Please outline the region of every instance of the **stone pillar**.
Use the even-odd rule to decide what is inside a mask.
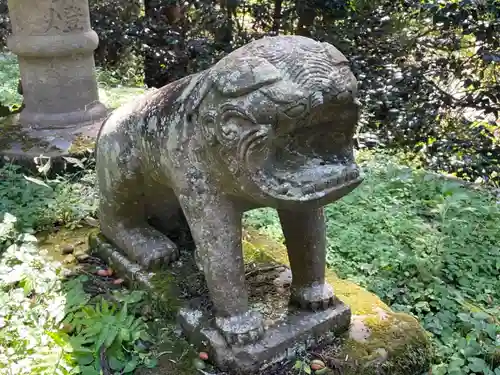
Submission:
[[[25,108],[20,115],[20,121],[22,125],[40,129],[76,127],[75,125],[90,123],[103,118],[107,111],[104,105],[99,101],[93,52],[98,47],[98,35],[91,29],[88,0],[8,0],[9,13],[12,26],[12,34],[8,39],[8,48],[18,56],[24,97]]]

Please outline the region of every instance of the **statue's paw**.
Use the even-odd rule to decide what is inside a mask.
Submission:
[[[310,310],[314,311],[321,310],[325,310],[332,306],[333,306],[335,298],[333,288],[329,284],[326,283],[322,284],[314,284],[311,286],[298,289],[292,289],[291,302],[297,305],[301,308],[305,310]]]
[[[240,346],[253,343],[260,339],[263,336],[264,330],[262,315],[260,313],[253,311],[249,311],[240,315],[228,317],[216,317],[216,324],[229,345],[238,345]]]
[[[140,250],[136,257],[139,264],[146,269],[150,270],[152,269],[156,269],[162,266],[167,265],[179,259],[179,251],[176,245],[172,243],[169,239],[165,239],[165,241],[160,241],[156,240],[148,246],[146,246]]]

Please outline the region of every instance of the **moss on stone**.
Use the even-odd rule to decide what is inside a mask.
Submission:
[[[16,114],[0,119],[0,152],[10,151],[15,147],[20,149],[25,152],[35,149],[46,152],[54,151],[58,149],[52,146],[48,142],[38,138],[30,136],[28,132],[19,125],[19,114]]]
[[[347,280],[340,279],[332,270],[326,269],[326,280],[333,286],[338,298],[350,306],[353,315],[351,329],[345,336],[340,349],[326,355],[337,358],[342,368],[342,375],[373,375],[377,374],[398,375],[419,375],[429,369],[432,356],[431,344],[427,334],[416,319],[407,314],[394,312],[374,294]],[[244,235],[243,245],[245,261],[258,261],[276,262],[288,264],[288,259],[286,249],[284,245],[270,239],[254,230],[247,230]],[[353,330],[364,329],[366,334],[359,337]]]
[[[164,313],[169,318],[174,318],[176,313],[180,307],[181,303],[178,297],[179,293],[175,277],[170,272],[162,271],[157,272],[152,276],[151,280],[154,290],[154,294],[151,295],[151,301],[155,310]]]
[[[429,369],[432,356],[432,350],[428,336],[416,319],[406,314],[390,312],[386,316],[374,315],[363,317],[353,317],[362,321],[370,332],[368,337],[364,340],[357,340],[350,337],[345,339],[340,352],[335,356],[340,359],[345,358],[344,369],[344,375],[364,374],[369,375],[383,374],[392,375],[418,375]]]
[[[79,134],[74,139],[71,145],[68,150],[69,155],[70,154],[77,155],[88,152],[88,150],[93,150],[95,146],[95,139],[92,137],[90,137]]]
[[[36,237],[39,241],[40,249],[47,251],[48,255],[58,261],[62,261],[64,257],[62,250],[64,246],[71,245],[74,249],[74,253],[88,253],[88,244],[87,240],[89,235],[92,233],[96,234],[100,231],[96,228],[90,227],[81,227],[83,228],[69,229],[62,229],[55,231],[49,231],[39,232]]]
[[[384,303],[378,297],[352,282],[340,279],[332,270],[326,269],[326,279],[333,287],[338,298],[351,307],[351,310],[354,315],[367,314],[372,313],[375,308],[381,308],[386,311],[390,311],[390,308]],[[254,230],[247,230],[244,235],[243,246],[245,262],[255,261],[272,262],[285,264],[289,264],[286,249],[284,245],[270,239]]]

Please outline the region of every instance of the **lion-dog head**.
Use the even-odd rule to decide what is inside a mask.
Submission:
[[[362,182],[359,169],[354,160],[353,149],[353,137],[359,117],[359,103],[356,98],[357,90],[357,81],[350,69],[346,58],[332,45],[297,36],[264,37],[231,53],[205,72],[205,90],[200,96],[193,112],[210,146],[210,156],[219,170],[224,170],[223,185],[228,192],[248,197],[263,205],[286,208],[319,206],[337,200],[351,191]]]

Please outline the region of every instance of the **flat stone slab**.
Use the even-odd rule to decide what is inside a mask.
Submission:
[[[55,173],[65,170],[69,163],[63,158],[69,156],[88,153],[88,150],[93,150],[96,137],[104,119],[100,119],[94,122],[90,122],[77,126],[73,126],[50,129],[27,129],[22,127],[19,123],[19,114],[15,114],[4,118],[0,118],[0,165],[5,162],[18,164],[30,170],[36,172],[38,167],[50,161],[51,168],[50,172]]]
[[[285,318],[266,329],[263,337],[257,342],[250,345],[230,347],[217,329],[210,327],[211,316],[207,316],[202,310],[196,310],[188,308],[182,308],[179,313],[179,322],[190,342],[195,344],[199,350],[204,350],[222,371],[230,371],[237,374],[254,374],[282,361],[296,358],[297,354],[317,345],[325,340],[327,336],[342,334],[349,329],[351,314],[349,307],[339,301],[337,305],[325,311],[313,312],[307,312],[299,311],[288,314]]]
[[[13,163],[21,166],[36,173],[38,165],[45,162],[50,158],[51,168],[49,176],[64,171],[71,170],[71,165],[63,157],[86,155],[88,149],[94,150],[96,137],[103,122],[104,118],[78,125],[55,126],[50,129],[31,129],[23,128],[19,122],[20,112],[6,117],[0,117],[0,166],[4,163]],[[99,88],[99,96],[108,109],[108,113],[130,100],[148,91],[155,91],[157,88],[142,88],[130,87],[110,88]]]

